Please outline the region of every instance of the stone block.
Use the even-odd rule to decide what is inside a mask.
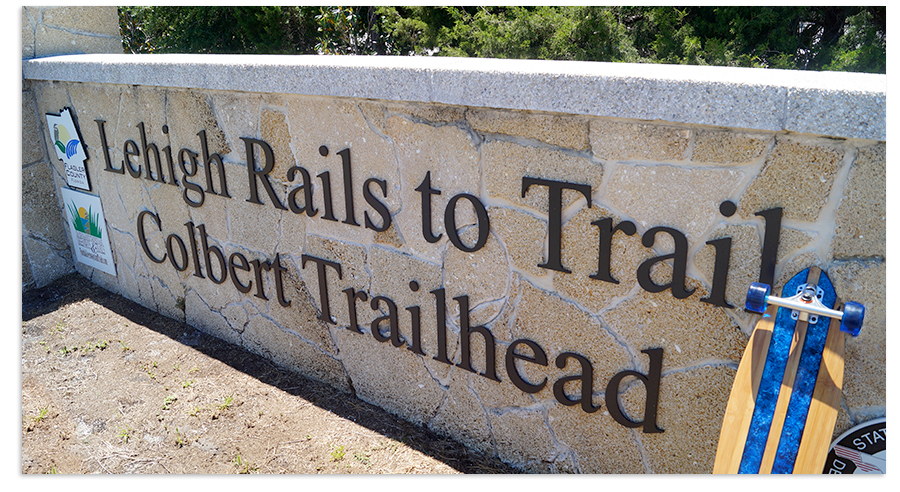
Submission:
[[[301,276],[310,292],[317,308],[323,317],[327,311],[338,326],[345,327],[350,326],[350,321],[344,289],[351,288],[357,291],[370,291],[371,274],[367,266],[367,251],[360,246],[308,234],[306,254],[312,257],[340,264],[340,273],[329,266],[324,266],[325,284],[328,290],[329,304],[323,311],[323,296],[319,286],[318,266],[314,260],[307,261],[305,265],[301,264]],[[371,311],[359,308],[359,314],[364,314]],[[369,318],[360,318],[359,322],[362,323]]]
[[[512,465],[528,473],[546,473],[551,471],[550,465],[555,459],[555,452],[554,441],[547,424],[546,412],[542,409],[523,409],[515,408],[488,412],[490,426],[498,457],[503,461]],[[521,431],[528,428],[528,432]]]
[[[182,283],[173,285],[166,282],[163,277],[157,274],[151,270],[150,276],[148,278],[151,291],[154,310],[166,316],[183,322],[185,318],[184,305],[184,291]]]
[[[221,311],[226,302],[206,300],[214,296],[209,296],[207,292],[192,288],[196,283],[189,280],[184,298],[185,312],[185,322],[189,325],[213,336],[231,343],[240,344],[240,339],[228,323],[226,318],[222,315]],[[201,282],[212,284],[208,281]]]
[[[424,425],[430,421],[445,398],[445,391],[429,372],[421,357],[403,348],[395,348],[388,342],[378,342],[370,336],[353,332],[344,328],[333,328],[332,332],[335,338],[344,367],[351,381],[356,395],[363,400],[387,410],[413,423]]]
[[[882,143],[859,149],[857,156],[850,170],[849,181],[845,187],[843,197],[835,217],[836,225],[835,236],[831,245],[834,257],[839,259],[863,257],[884,257],[886,250],[886,146]]]
[[[127,95],[121,86],[73,83],[68,85],[74,116],[88,148],[89,161],[100,169],[105,166],[99,129],[95,120],[103,120],[107,136],[107,143],[110,147],[111,159],[114,166],[119,169],[123,156],[122,151],[125,140],[130,139],[139,141],[139,133],[134,127],[141,119],[134,120],[130,128],[128,124],[135,117],[126,117],[119,114],[120,106],[125,98],[134,99],[134,88]],[[45,111],[57,114],[64,107],[69,106],[68,100],[47,100],[45,96],[59,91],[43,90],[45,99],[42,103]],[[156,91],[145,90],[139,92],[149,96]],[[141,108],[142,116],[151,113],[145,108]],[[160,132],[161,124],[155,125],[156,133]],[[134,107],[141,107],[138,103]]]
[[[463,193],[477,197],[481,197],[478,151],[470,135],[456,126],[419,123],[400,116],[391,116],[387,122],[387,132],[393,143],[399,179],[402,208],[395,216],[395,225],[405,242],[405,246],[414,255],[435,263],[441,263],[443,252],[450,247],[445,221],[445,212],[450,201],[456,196]],[[476,221],[473,205],[466,199],[456,199],[455,220],[457,228],[472,224]],[[430,216],[425,216],[422,204],[425,197],[429,200],[431,211]],[[429,242],[423,231],[430,220],[430,234],[438,241]],[[430,189],[441,193],[425,191],[426,179],[430,180]]]
[[[756,212],[775,207],[784,207],[784,218],[812,222],[816,221],[829,196],[837,173],[843,162],[845,152],[842,146],[823,140],[814,140],[789,137],[778,137],[774,148],[767,157],[765,166],[741,198],[738,213],[745,217],[751,217]]]
[[[118,15],[115,6],[87,7],[66,6],[62,7],[45,8],[42,12],[42,20],[45,25],[61,28],[70,31],[90,33],[118,37],[120,36],[119,31]]]
[[[443,282],[448,300],[464,295],[468,297],[471,311],[470,320],[473,326],[488,323],[498,315],[508,291],[510,280],[509,260],[505,250],[495,236],[488,234],[484,247],[474,252],[466,252],[450,246],[445,254],[443,265]],[[452,302],[447,312],[453,319],[462,315],[456,302]],[[474,243],[475,229],[470,229],[460,238],[465,242]]]
[[[213,108],[220,108],[217,123],[225,135],[226,145],[233,150],[232,159],[246,163],[246,147],[240,137],[255,138],[261,138],[261,124],[260,117],[262,100],[263,96],[258,94],[217,91],[207,95]],[[276,158],[276,165],[282,160],[290,157],[280,153]],[[284,176],[277,176],[273,173],[273,178],[278,177],[282,180]]]
[[[221,231],[219,235],[247,248],[273,257],[281,241],[285,236],[284,226],[287,222],[287,228],[295,232],[304,231],[309,221],[304,217],[276,207],[274,200],[264,190],[263,185],[257,180],[258,199],[261,203],[249,202],[250,192],[249,180],[244,166],[230,162],[225,165],[226,175],[230,177],[229,184],[231,198],[207,195],[210,203],[190,210],[192,216],[201,222],[216,223]],[[277,201],[284,205],[286,196],[283,186],[272,186]],[[291,237],[292,248],[284,253],[298,254],[303,251],[294,251],[298,246],[302,248],[302,237]]]
[[[691,243],[700,238],[708,228],[722,217],[719,210],[721,203],[734,197],[746,177],[745,173],[736,169],[691,168],[667,165],[632,165],[618,164],[612,172],[607,186],[606,201],[638,224],[639,230],[659,226],[671,227],[683,233]],[[662,248],[671,248],[671,239],[660,233],[662,243],[656,246]]]
[[[708,359],[740,361],[747,339],[741,330],[722,309],[699,301],[701,297],[707,297],[710,293],[697,282],[688,278],[686,288],[695,290],[691,297],[684,299],[676,299],[669,290],[657,293],[640,290],[608,311],[604,312],[601,317],[622,342],[638,351],[648,348],[664,348],[664,368],[686,367]],[[671,271],[667,268],[660,270]]]
[[[528,177],[590,186],[592,189],[601,183],[604,170],[601,164],[588,158],[557,150],[505,141],[497,140],[484,143],[481,150],[484,173],[484,187],[487,197],[499,203],[506,203],[525,208],[544,214],[549,212],[549,195],[548,186],[532,185],[522,197],[523,177]],[[586,199],[580,192],[573,190],[562,190],[562,208],[565,209],[577,201]]]
[[[97,36],[91,33],[85,33],[71,32],[63,28],[52,27],[45,24],[36,25],[34,39],[35,51],[34,56],[38,58],[61,55],[95,53],[123,53],[122,40],[118,37]]]
[[[165,93],[166,101],[166,111],[165,118],[170,130],[169,139],[173,150],[186,148],[200,155],[202,150],[199,132],[205,131],[209,154],[218,153],[224,158],[234,150],[230,147],[220,126],[209,96],[203,92],[188,90],[169,90]]]
[[[23,236],[23,257],[27,256],[29,263],[34,287],[39,288],[45,286],[60,277],[74,271],[73,259],[68,249],[59,249],[42,240],[27,236]]]
[[[770,134],[754,134],[726,131],[700,130],[696,132],[691,158],[692,162],[719,164],[743,164],[752,162],[763,156],[774,140],[774,136]]]
[[[476,108],[469,110],[466,116],[467,121],[475,131],[487,134],[499,134],[537,140],[550,145],[578,150],[588,150],[588,125],[585,119],[552,114],[524,113]]]
[[[886,268],[885,263],[878,261],[840,263],[830,269],[828,273],[834,284],[837,294],[842,300],[862,303],[867,309],[862,329],[858,337],[846,337],[845,360],[845,368],[842,405],[846,406],[855,418],[861,413],[865,415],[870,409],[883,409],[886,405],[886,310],[887,294],[885,290],[886,280]]]
[[[30,90],[23,90],[22,95],[22,165],[24,166],[38,161],[45,158],[45,150],[43,144],[45,140],[43,134],[45,125],[40,119],[43,115],[38,110],[35,98],[34,92]]]
[[[260,131],[261,139],[270,145],[275,156],[273,169],[269,175],[273,181],[288,182],[287,175],[290,168],[296,164],[291,147],[291,139],[285,113],[269,109],[262,109],[260,117]],[[257,157],[257,162],[262,162],[262,157]]]
[[[762,237],[764,233],[762,224],[737,224],[723,223],[716,227],[708,238],[708,242],[731,237],[731,250],[728,273],[726,281],[725,300],[737,309],[732,313],[739,317],[744,317],[743,308],[745,302],[747,290],[750,284],[759,280],[762,251]],[[772,292],[778,292],[783,283],[808,265],[802,266],[805,261],[791,261],[804,256],[816,243],[817,236],[804,231],[783,227],[780,232],[779,248],[776,258],[776,281]],[[705,245],[698,250],[693,262],[711,286],[716,257],[716,249],[711,245]]]
[[[437,317],[436,298],[431,292],[442,288],[442,277],[440,267],[407,254],[379,247],[373,247],[369,249],[368,268],[372,272],[371,285],[368,291],[368,301],[358,301],[357,312],[362,331],[371,334],[371,323],[375,318],[388,314],[385,302],[379,302],[377,311],[371,308],[372,299],[377,296],[385,296],[396,304],[401,337],[406,343],[399,349],[413,351],[413,345],[417,344],[417,348],[427,355],[426,362],[438,354],[437,341]],[[412,312],[408,309],[418,307],[418,313],[420,326],[417,343],[412,329]],[[346,303],[345,294],[340,294],[341,303]]]
[[[680,161],[686,159],[688,147],[692,134],[691,130],[681,127],[632,123],[596,119],[591,121],[590,138],[591,149],[596,158],[606,161]]]
[[[549,410],[548,420],[556,440],[557,458],[557,467],[568,459],[571,469],[560,471],[597,474],[632,474],[644,472],[643,459],[639,444],[633,431],[617,423],[604,411],[588,414],[575,407],[566,407],[556,403]]]
[[[363,189],[369,179],[385,181],[384,191],[374,182],[369,182],[369,189],[373,197],[382,203],[392,215],[398,212],[401,201],[400,186],[401,182],[396,163],[394,149],[389,140],[374,130],[356,103],[338,99],[322,98],[292,97],[286,99],[288,129],[291,136],[291,144],[297,164],[307,170],[315,189],[313,201],[317,216],[307,224],[309,233],[365,244],[371,243],[374,231],[366,227],[365,214],[374,222],[382,225],[380,214],[366,201]],[[323,191],[327,179],[331,200],[327,205]],[[350,176],[345,176],[344,171],[349,166]],[[348,208],[348,188],[352,198]],[[330,207],[332,217],[326,219]]]
[[[427,422],[428,429],[443,435],[452,436],[456,440],[472,448],[484,453],[493,454],[493,441],[487,411],[482,405],[477,396],[467,382],[472,379],[480,377],[455,367],[451,375],[451,381],[437,410]]]
[[[60,209],[60,204],[56,191],[56,184],[51,170],[46,162],[40,162],[22,169],[21,193],[22,201],[21,218],[23,228],[28,231],[29,235],[39,238],[58,249],[67,249],[65,228],[67,223]]]
[[[268,317],[260,315],[250,317],[242,334],[241,339],[245,348],[272,361],[281,366],[315,380],[320,381],[345,392],[351,392],[350,385],[341,362],[330,355],[323,352],[319,346],[293,333]],[[327,336],[327,328],[322,327]]]
[[[563,359],[565,367],[559,370],[555,363],[556,357],[565,352],[573,352],[581,355],[591,362],[593,370],[593,393],[602,392],[611,377],[623,368],[631,367],[632,363],[628,348],[597,319],[558,297],[531,286],[526,282],[520,297],[516,302],[515,320],[510,329],[513,339],[523,338],[534,341],[547,353],[548,364],[545,368],[535,364],[523,364],[521,375],[527,381],[537,384],[545,378],[549,379],[547,385],[534,396],[539,399],[553,400],[553,382],[561,377],[582,373],[583,369],[574,359]],[[600,404],[601,399],[594,396],[594,405]],[[575,392],[571,385],[566,390]],[[587,391],[582,387],[576,391]]]
[[[22,13],[21,21],[22,29],[22,59],[27,59],[34,58],[36,53],[35,36],[35,30],[40,12],[36,7],[22,6]]]
[[[461,127],[465,121],[467,108],[463,107],[433,104],[426,104],[394,102],[381,100],[377,101],[361,100],[358,105],[367,120],[377,132],[387,135],[389,131],[388,120],[395,116],[421,123],[434,125],[451,124]]]
[[[492,207],[487,210],[491,223],[492,234],[502,243],[508,256],[511,270],[537,277],[545,277],[552,271],[536,266],[546,261],[546,242],[547,221],[532,214],[514,208]]]
[[[553,282],[559,294],[578,303],[581,307],[593,313],[598,313],[628,295],[637,284],[637,270],[640,264],[655,256],[652,251],[641,244],[640,236],[636,234],[630,236],[620,231],[614,233],[610,242],[610,249],[604,256],[609,254],[609,271],[600,272],[600,229],[593,222],[609,218],[611,223],[610,227],[614,228],[624,220],[601,206],[597,206],[590,208],[583,208],[568,220],[562,228],[562,265],[572,273],[554,272]],[[604,277],[607,272],[616,283],[610,281],[591,278],[599,273]]]
[[[665,431],[660,433],[640,433],[640,442],[650,469],[653,473],[674,474],[708,474],[712,472],[723,417],[730,394],[736,369],[726,365],[705,365],[683,372],[679,371],[666,374],[665,368],[660,387],[660,399],[656,423]],[[622,391],[620,398],[624,411],[637,421],[642,419],[646,391],[643,385],[637,382]]]
[[[284,270],[281,274],[284,299],[280,299],[276,291],[275,274],[263,273],[265,302],[256,296],[257,290],[253,288],[254,303],[260,308],[261,315],[270,319],[283,329],[292,333],[331,357],[336,357],[337,351],[326,324],[318,319],[319,312],[306,284],[301,277],[300,258],[281,255],[277,261]],[[271,263],[275,263],[275,258],[266,258]]]

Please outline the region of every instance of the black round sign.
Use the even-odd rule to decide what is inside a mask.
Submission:
[[[832,445],[827,457],[823,474],[886,474],[886,418],[880,418],[859,425],[849,430],[836,439]]]

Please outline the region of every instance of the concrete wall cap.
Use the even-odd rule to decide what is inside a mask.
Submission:
[[[836,137],[886,140],[886,75],[871,74],[674,65],[434,57],[280,55],[220,55],[174,54],[134,55],[89,54],[56,56],[22,61],[25,79],[309,95],[420,102],[479,107],[539,111],[773,131],[787,131]]]

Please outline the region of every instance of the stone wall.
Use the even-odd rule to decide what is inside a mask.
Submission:
[[[88,150],[91,193],[101,198],[116,266],[116,277],[76,262],[75,269],[106,288],[466,444],[529,471],[605,473],[710,473],[721,421],[740,357],[757,317],[741,310],[746,287],[766,272],[763,244],[778,237],[773,273],[777,291],[794,273],[814,264],[828,271],[841,298],[867,304],[863,334],[848,341],[844,397],[835,433],[885,413],[885,181],[884,76],[674,67],[503,61],[299,57],[83,56],[25,62],[38,116],[72,108]],[[54,186],[65,187],[61,161],[51,158]],[[64,206],[52,203],[62,222]]]
[[[72,259],[66,240],[63,224],[59,221],[56,194],[51,177],[49,155],[44,145],[45,122],[36,107],[35,95],[26,79],[22,88],[22,289],[41,287],[74,270]],[[22,8],[22,59],[75,53],[122,53],[116,7],[41,7],[27,6]]]

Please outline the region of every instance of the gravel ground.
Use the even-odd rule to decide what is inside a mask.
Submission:
[[[271,362],[110,293],[74,273],[47,287],[22,294],[21,343],[21,474],[451,474],[516,473],[498,460],[478,455],[453,440],[433,434],[351,396],[282,369]]]

